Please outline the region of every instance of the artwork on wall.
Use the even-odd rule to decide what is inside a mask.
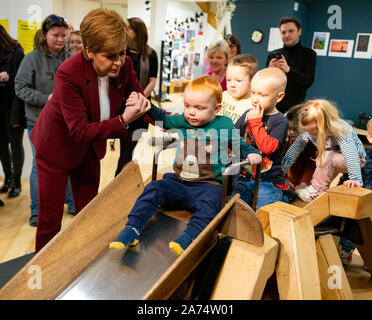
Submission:
[[[371,59],[372,57],[372,34],[370,33],[358,33],[355,48],[354,54],[354,58],[358,58]]]
[[[280,29],[278,28],[270,28],[270,30],[268,42],[268,49],[267,49],[269,52],[274,50],[279,49],[283,47],[283,44],[280,33]]]
[[[202,46],[200,48],[200,40],[204,33],[202,29],[208,18],[201,13],[195,13],[195,16],[181,17],[177,17],[166,21],[166,35],[173,44],[171,62],[172,60],[171,69],[171,81],[180,80],[191,80],[195,75],[196,69],[200,63]],[[197,61],[193,61],[197,58]]]
[[[331,39],[330,42],[329,51],[328,55],[330,56],[339,57],[345,57],[350,58],[352,55],[354,40]]]
[[[320,56],[326,56],[327,54],[330,33],[328,32],[314,32],[313,40],[312,45],[312,49]]]

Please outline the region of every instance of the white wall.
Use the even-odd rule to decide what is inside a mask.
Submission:
[[[53,9],[57,10],[52,12],[58,14],[56,11],[61,9],[61,15],[71,22],[75,30],[80,30],[80,24],[85,15],[90,11],[97,8],[101,7],[100,3],[95,1],[79,0],[53,0],[53,5],[54,3]]]
[[[145,0],[128,0],[127,18],[136,17],[137,17],[143,20],[146,25],[146,26],[150,27],[150,18],[151,10],[146,10]],[[154,3],[158,0],[152,0],[152,6],[154,6]]]
[[[115,11],[119,14],[125,19],[128,17],[128,6],[125,4],[118,4],[112,3],[114,4],[103,3],[102,6],[102,8]]]
[[[16,1],[0,0],[0,19],[9,19],[9,33],[13,38],[18,39],[18,20],[27,21],[31,20],[33,21],[40,22],[51,13],[52,0],[22,0]]]

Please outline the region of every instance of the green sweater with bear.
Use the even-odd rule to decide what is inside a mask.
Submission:
[[[183,114],[179,115],[170,115],[153,105],[147,114],[155,121],[157,125],[170,130],[170,132],[177,132],[179,137],[176,153],[173,165],[176,176],[183,181],[194,182],[204,182],[216,185],[222,184],[222,171],[229,163],[229,148],[233,153],[239,159],[245,159],[249,153],[255,153],[260,154],[258,150],[240,138],[239,130],[235,128],[231,119],[225,116],[216,116],[212,121],[201,127],[194,127],[188,123]]]

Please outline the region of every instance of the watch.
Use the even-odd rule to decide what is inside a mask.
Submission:
[[[252,32],[251,39],[254,43],[260,43],[263,39],[263,34],[261,30],[255,30]]]

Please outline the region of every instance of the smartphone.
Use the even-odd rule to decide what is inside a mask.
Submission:
[[[279,52],[275,52],[273,58],[279,59],[278,60],[282,58],[282,54]]]

